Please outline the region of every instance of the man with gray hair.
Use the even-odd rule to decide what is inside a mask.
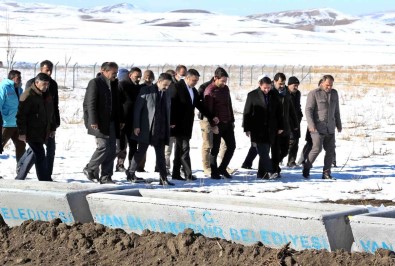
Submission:
[[[87,87],[83,104],[84,116],[84,122],[89,134],[95,136],[97,147],[89,162],[83,170],[83,172],[89,180],[93,181],[96,179],[102,184],[114,184],[112,179],[114,162],[116,155],[116,139],[120,137],[120,130],[124,125],[122,106],[119,102],[118,80],[116,78],[118,70],[118,65],[114,62],[104,62],[101,67],[101,73],[95,78],[90,81]],[[101,167],[101,174],[99,177],[99,167]]]
[[[306,161],[303,165],[303,176],[308,179],[312,165],[323,148],[325,151],[324,165],[323,170],[322,179],[334,179],[331,175],[331,168],[335,147],[335,127],[340,133],[342,130],[342,125],[340,115],[338,92],[333,88],[334,78],[330,75],[326,75],[322,77],[322,82],[319,87],[308,94],[305,111],[309,131],[311,135],[313,145]]]

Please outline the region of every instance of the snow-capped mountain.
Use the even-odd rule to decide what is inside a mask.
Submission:
[[[205,57],[201,54],[216,51],[227,54],[223,58],[229,62],[251,61],[258,55],[274,49],[291,50],[296,49],[305,61],[312,49],[309,45],[324,44],[314,50],[336,45],[356,45],[360,46],[385,45],[389,49],[395,46],[394,12],[373,14],[360,17],[351,16],[328,8],[279,12],[246,16],[234,16],[216,13],[210,10],[187,9],[164,12],[148,12],[141,6],[137,7],[132,4],[117,4],[86,9],[79,9],[75,7],[34,3],[19,3],[7,0],[0,2],[0,20],[4,21],[8,18],[12,28],[12,34],[18,37],[19,50],[17,55],[25,57],[21,61],[35,60],[38,54],[35,49],[58,56],[67,53],[78,54],[78,58],[94,61],[97,54],[107,57],[97,50],[92,56],[90,51],[106,48],[112,48],[113,55],[118,54],[120,59],[125,60],[125,54],[132,48],[138,47],[139,53],[133,53],[133,60],[146,60],[146,53],[141,52],[145,50],[151,54],[156,52],[155,47],[166,47],[171,53],[160,53],[161,57],[153,57],[153,60],[162,60],[166,62],[181,61],[173,55],[180,55],[179,50],[185,49],[183,54],[190,54],[195,62],[204,63],[212,62],[217,59],[210,56]],[[273,60],[278,64],[278,59],[265,56],[265,62]],[[262,50],[262,46],[270,46],[270,48]],[[5,41],[5,37],[0,37],[0,42]]]
[[[250,18],[259,20],[265,22],[298,28],[300,26],[327,26],[348,25],[358,20],[360,18],[344,14],[333,9],[327,8],[321,9],[299,10],[259,14],[247,16]]]
[[[128,13],[132,11],[133,12],[138,11],[138,10],[133,4],[125,3],[119,3],[121,4],[117,4],[109,6],[103,6],[92,8],[84,8],[78,9],[79,12],[86,13],[98,14],[99,13],[112,13],[123,14]]]

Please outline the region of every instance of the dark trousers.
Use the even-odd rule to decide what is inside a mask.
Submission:
[[[281,172],[281,169],[279,165],[283,158],[287,156],[288,152],[289,140],[289,136],[287,135],[277,135],[274,143],[271,147],[272,162],[273,170],[274,172],[279,173]]]
[[[17,175],[15,179],[18,180],[25,180],[29,172],[32,167],[36,162],[36,159],[33,152],[32,153],[31,148],[29,148],[17,163]],[[55,156],[56,144],[55,137],[50,137],[47,140],[46,144],[45,142],[46,150],[46,156],[48,172],[50,177],[52,176]]]
[[[165,157],[165,144],[164,140],[160,140],[152,147],[154,147],[156,156],[156,165],[157,165],[159,169],[160,177],[165,180],[167,180],[166,162]],[[134,155],[131,161],[131,163],[128,169],[128,173],[134,174],[137,170],[138,166],[145,156],[145,155],[150,144],[140,143],[139,142],[137,150]]]
[[[39,180],[40,181],[52,181],[52,180],[49,173],[48,168],[47,158],[45,154],[44,145],[43,143],[35,142],[28,142],[29,145],[33,152],[36,159],[35,167],[36,169],[36,173]]]
[[[298,153],[299,138],[297,139],[291,139],[289,140],[288,155],[288,165],[292,164],[290,163],[295,163],[296,165],[297,151]]]
[[[218,169],[227,171],[226,170],[233,156],[236,147],[235,140],[234,132],[233,123],[220,123],[218,124],[219,134],[213,134],[213,146],[210,151],[210,166],[212,175],[218,174]],[[221,138],[223,139],[226,145],[227,149],[219,167],[217,165],[217,155],[218,155],[221,142]]]
[[[270,149],[270,144],[266,143],[257,143],[256,146],[257,144],[256,150],[259,155],[259,159],[258,174],[257,172],[258,177],[262,177],[267,173],[271,173],[273,172],[272,163],[271,159],[269,155]]]
[[[137,145],[138,145],[137,141],[133,139],[121,134],[119,141],[117,139],[117,154],[118,160],[117,165],[124,165],[124,160],[125,162],[126,157],[128,157],[128,160],[131,161],[134,155],[137,150]],[[129,147],[129,153],[127,153],[127,147]]]
[[[100,138],[96,137],[96,141],[97,147],[90,160],[86,167],[88,171],[97,172],[101,165],[101,176],[107,176],[111,177],[113,174],[114,160],[116,156],[116,136],[114,123],[111,123],[110,128],[110,133],[109,137],[105,138]]]
[[[251,168],[253,163],[253,162],[258,154],[257,148],[251,142],[251,145],[249,149],[246,157],[242,165],[242,167],[247,167]]]
[[[180,176],[181,165],[182,167],[186,178],[191,178],[192,176],[191,164],[190,155],[190,149],[189,138],[181,137],[176,137],[175,140],[175,148],[173,164],[173,170],[172,172],[173,176]]]
[[[2,130],[2,136],[1,140],[2,144],[1,143],[2,147],[6,147],[5,146],[9,140],[10,138],[15,146],[16,160],[18,162],[25,152],[26,143],[20,140],[19,139],[18,127],[3,127]]]

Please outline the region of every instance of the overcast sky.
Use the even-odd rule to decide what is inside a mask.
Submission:
[[[137,7],[146,11],[163,12],[179,9],[201,9],[208,10],[212,12],[234,15],[245,15],[262,13],[280,11],[328,7],[336,9],[344,13],[354,15],[368,14],[373,12],[388,11],[395,11],[395,0],[271,0],[273,1],[264,0],[180,0],[175,1],[171,0],[150,0],[146,1],[138,0],[121,0],[117,1],[103,0],[24,0],[7,0],[9,1],[29,3],[35,3],[33,2],[65,5],[79,7],[89,7],[113,5],[117,3],[130,3]]]

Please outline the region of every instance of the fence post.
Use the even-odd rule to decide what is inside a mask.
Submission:
[[[59,64],[59,60],[54,66],[54,78],[56,81],[57,69],[57,65]]]
[[[272,74],[274,78],[275,73],[277,69],[277,65],[276,64],[273,68]]]
[[[77,61],[73,66],[73,89],[75,89],[75,71],[78,64]]]
[[[291,71],[293,77],[294,73],[295,64],[292,68],[292,73]]]
[[[34,73],[33,75],[35,78],[36,74],[36,70],[37,64],[40,62],[36,62],[34,65]]]
[[[97,77],[96,76],[95,72],[96,73],[95,67],[96,69],[97,62],[96,62],[93,67],[93,78]]]
[[[229,75],[228,80],[228,84],[230,84],[230,79],[231,73],[230,69],[231,71],[231,65],[229,65],[228,70],[228,77]]]
[[[303,66],[302,69],[302,79],[304,76],[304,67],[306,66]]]
[[[239,75],[240,73],[239,78],[239,86],[243,85],[242,84],[243,70],[243,65],[240,66],[240,70]]]
[[[253,75],[254,64],[253,66],[252,64],[251,69],[251,76],[250,85],[252,85]]]

